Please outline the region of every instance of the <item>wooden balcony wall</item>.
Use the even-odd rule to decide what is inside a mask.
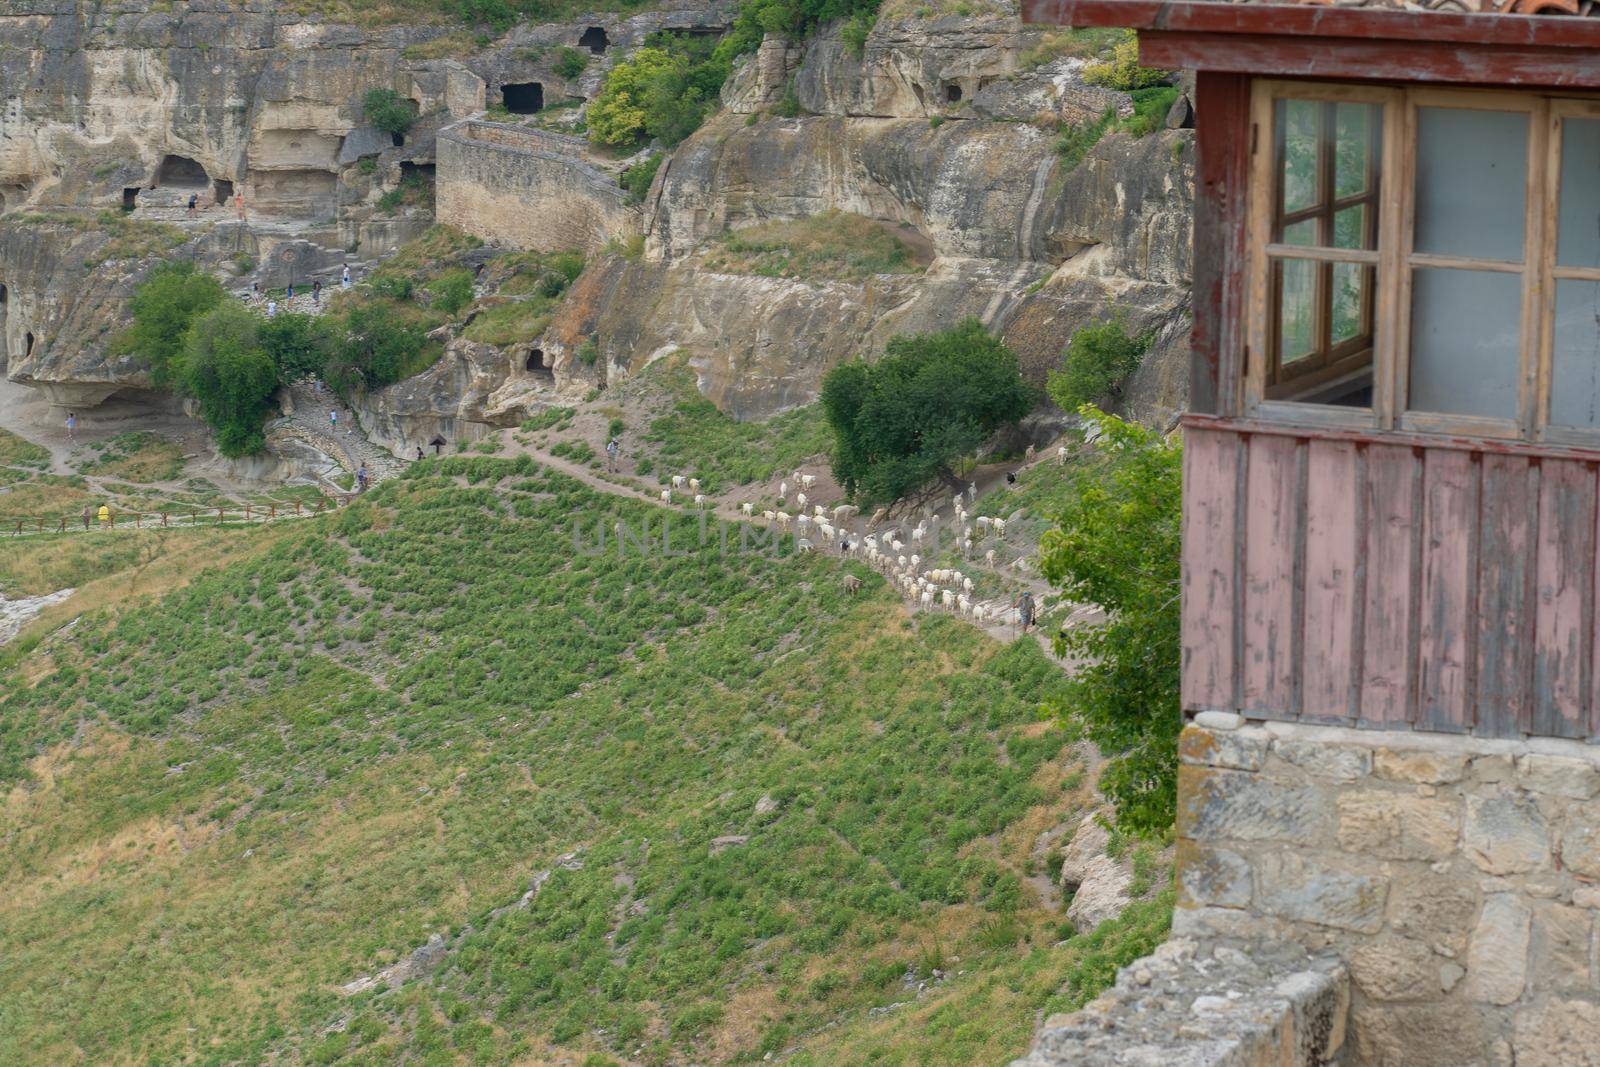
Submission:
[[[1182,699],[1186,710],[1227,709],[1255,718],[1512,737],[1594,738],[1600,731],[1600,672],[1596,666],[1597,466],[1600,454],[1517,445],[1280,428],[1191,415],[1185,433]]]

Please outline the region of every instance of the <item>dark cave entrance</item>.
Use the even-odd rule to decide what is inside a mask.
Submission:
[[[233,197],[234,193],[234,186],[232,180],[218,179],[213,182],[213,191],[216,204],[220,206],[226,206]]]
[[[401,161],[400,166],[401,179],[415,178],[431,182],[435,181],[437,165],[430,163],[426,164],[409,161]]]
[[[537,82],[504,84],[502,88],[502,101],[506,109],[514,114],[534,114],[544,107],[544,96],[542,84]]]
[[[194,187],[205,187],[209,182],[208,175],[201,164],[191,158],[175,155],[166,155],[157,171],[157,184],[163,186]]]
[[[525,362],[525,370],[531,373],[550,376],[554,374],[551,368],[546,365],[543,350],[535,348],[529,352]]]
[[[136,187],[127,187],[122,190],[122,210],[125,212],[131,212],[135,210],[137,206],[137,197],[140,190]]]
[[[24,339],[25,344],[24,353],[24,358],[31,356],[34,347],[35,339],[32,332],[26,332]]]
[[[960,85],[955,82],[949,82],[944,85],[945,102],[950,103],[956,103],[962,101],[962,90]]]
[[[608,35],[603,27],[592,26],[585,29],[578,41],[579,46],[588,48],[595,55],[600,55],[605,52],[609,44]]]

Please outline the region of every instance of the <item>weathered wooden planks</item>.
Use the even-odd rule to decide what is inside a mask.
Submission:
[[[1249,439],[1245,526],[1245,548],[1242,704],[1247,711],[1294,710],[1298,665],[1295,658],[1297,533],[1300,523],[1299,505],[1304,495],[1298,479],[1297,452],[1301,444],[1293,437],[1260,435]]]
[[[1366,467],[1354,444],[1347,442],[1311,441],[1307,458],[1302,691],[1301,717],[1317,721],[1340,722],[1351,720],[1358,714],[1356,648],[1357,609],[1365,574],[1359,569],[1363,495],[1357,489]]]
[[[1230,432],[1213,426],[1190,429],[1186,462],[1183,700],[1188,708],[1232,708],[1256,717],[1504,736],[1600,736],[1600,475],[1595,462],[1572,458],[1471,450],[1456,443],[1429,447],[1323,438],[1314,432]]]
[[[1235,549],[1241,440],[1236,434],[1197,430],[1186,435],[1184,457],[1184,486],[1182,594],[1183,602],[1182,702],[1188,708],[1230,708],[1236,704],[1234,629],[1235,613]]]

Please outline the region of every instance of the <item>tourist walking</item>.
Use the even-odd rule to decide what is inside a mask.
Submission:
[[[102,504],[98,510],[98,520],[103,528],[109,528],[111,521],[111,512],[107,504]]]
[[[191,194],[188,199],[187,204],[187,213],[192,216],[196,213],[198,197],[197,194]]]
[[[367,469],[363,462],[357,472],[357,478],[358,492],[364,493],[367,488],[369,477]]]
[[[421,462],[424,458],[424,452],[421,446],[417,446],[417,450],[416,461]]]
[[[1024,591],[1018,598],[1015,605],[1018,611],[1019,619],[1023,633],[1026,634],[1033,625],[1035,620],[1035,605],[1033,594],[1029,591]]]
[[[330,432],[337,432],[337,409],[329,409]]]
[[[267,316],[269,319],[275,317],[277,309],[277,304],[275,300],[269,299],[267,303]]]
[[[342,265],[341,280],[341,286],[345,289],[349,289],[351,285],[351,271],[347,264]]]
[[[320,295],[322,288],[322,284],[320,280],[314,280],[312,288],[313,306],[320,306]]]
[[[67,438],[69,442],[75,442],[75,433],[77,426],[77,421],[75,413],[69,412],[66,418],[66,424]]]
[[[81,517],[83,526],[85,530],[89,530],[94,514],[94,509],[92,505],[86,505],[83,509]]]
[[[611,437],[606,445],[607,461],[607,471],[610,473],[615,473],[617,468],[617,462],[619,451],[619,445],[615,437]]]

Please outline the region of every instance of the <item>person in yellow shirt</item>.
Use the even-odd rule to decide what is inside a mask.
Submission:
[[[98,510],[98,519],[103,529],[109,527],[111,520],[111,513],[108,505],[102,504]]]

